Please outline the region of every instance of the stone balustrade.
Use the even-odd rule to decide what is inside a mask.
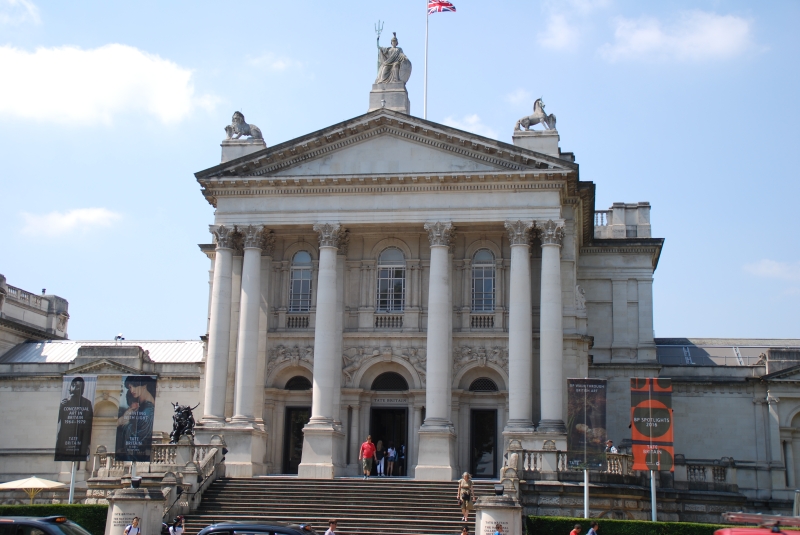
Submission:
[[[7,297],[14,299],[20,302],[36,308],[47,310],[47,303],[43,301],[41,296],[31,293],[8,284],[8,290]]]
[[[381,314],[379,315],[375,315],[375,329],[401,329],[403,326],[403,314]]]
[[[633,455],[620,453],[615,454],[611,453],[606,454],[607,466],[607,472],[612,474],[623,475],[634,475],[633,468]]]
[[[472,314],[470,324],[471,329],[494,329],[494,321],[495,317],[494,314]]]

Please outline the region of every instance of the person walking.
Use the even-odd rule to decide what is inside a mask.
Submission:
[[[335,530],[338,524],[336,519],[333,519],[329,520],[329,527],[327,531],[326,531],[324,535],[336,535]]]
[[[468,521],[469,511],[473,510],[473,502],[474,498],[473,485],[470,474],[468,472],[464,472],[461,479],[458,484],[457,496],[462,512],[462,521]]]
[[[169,527],[169,531],[170,535],[182,535],[185,528],[185,520],[183,515],[179,515],[174,518],[172,525]]]
[[[586,535],[597,535],[597,530],[599,529],[599,525],[596,521],[592,521],[590,525],[590,528]]]
[[[395,463],[397,460],[397,452],[392,442],[390,442],[389,447],[387,451],[387,464],[386,475],[390,477],[394,475],[393,473],[394,471]]]
[[[139,524],[139,517],[134,517],[130,525],[127,526],[124,531],[124,535],[140,535],[141,531]]]
[[[368,479],[373,467],[373,463],[376,459],[376,448],[372,441],[371,436],[368,436],[365,442],[361,444],[360,452],[358,457],[362,464],[362,470],[364,474],[364,480]]]
[[[496,532],[495,530],[494,535],[503,535],[503,528],[502,524],[498,522],[495,527],[496,528]]]
[[[385,456],[385,452],[382,440],[378,440],[376,454],[377,469],[377,473],[378,477],[384,477]]]
[[[580,524],[575,524],[573,529],[570,533],[570,535],[580,535],[582,528]]]
[[[468,529],[467,526],[463,526],[461,531],[460,534],[461,535],[469,535]]]

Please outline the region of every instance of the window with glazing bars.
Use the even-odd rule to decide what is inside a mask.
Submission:
[[[473,257],[472,270],[472,312],[493,312],[495,308],[495,271],[494,256],[490,250],[482,249],[475,253]]]
[[[309,253],[305,251],[300,251],[294,255],[292,262],[290,277],[290,295],[289,312],[310,312],[312,283],[311,257]]]
[[[404,308],[405,288],[405,259],[403,254],[399,249],[390,248],[383,251],[379,257],[377,269],[377,312],[402,312]]]

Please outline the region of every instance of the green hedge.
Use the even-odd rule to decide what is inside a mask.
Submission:
[[[0,516],[34,516],[38,517],[51,516],[64,516],[81,526],[94,535],[104,535],[108,509],[108,505],[60,504],[35,505],[0,505]]]
[[[594,520],[599,524],[598,535],[713,535],[715,530],[732,527],[723,525],[683,522],[658,522],[635,520],[615,520],[599,518],[594,519],[536,516],[531,515],[526,518],[526,525],[527,533],[531,535],[568,535],[576,523],[582,526],[581,535],[586,535],[590,527],[590,522]]]

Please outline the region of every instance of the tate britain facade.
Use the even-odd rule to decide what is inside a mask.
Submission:
[[[3,429],[13,417],[17,431],[0,438],[0,472],[9,480],[21,465],[60,478],[67,467],[52,461],[53,442],[61,376],[78,372],[99,374],[95,412],[97,430],[92,449],[111,441],[120,383],[102,378],[144,371],[159,376],[155,432],[171,431],[172,402],[196,405],[198,440],[215,433],[225,436],[227,475],[297,474],[314,479],[359,474],[358,448],[368,434],[404,452],[402,474],[422,479],[453,480],[466,470],[481,478],[498,478],[509,442],[516,440],[527,451],[566,450],[567,378],[608,378],[608,436],[623,446],[629,437],[630,377],[673,378],[676,464],[737,462],[739,488],[751,498],[788,500],[799,474],[793,460],[800,447],[800,392],[796,384],[800,361],[797,340],[654,340],[652,284],[665,240],[651,236],[649,202],[616,203],[608,210],[595,206],[595,183],[581,178],[574,154],[560,150],[558,130],[515,130],[510,144],[410,116],[403,82],[376,84],[365,114],[268,148],[257,129],[236,117],[222,146],[222,164],[195,174],[205,201],[216,207],[208,242],[199,246],[210,262],[207,337],[178,347],[151,342],[87,343],[31,337],[0,355],[0,399],[4,399]],[[39,406],[39,434],[24,417],[24,407]],[[8,293],[4,309],[17,301]]]

